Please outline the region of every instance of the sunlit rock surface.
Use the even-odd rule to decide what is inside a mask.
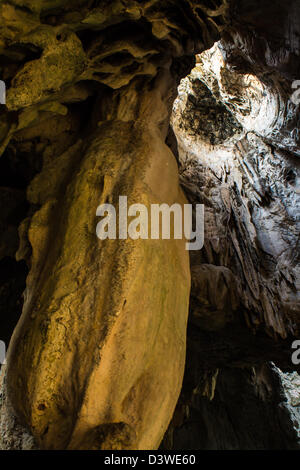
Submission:
[[[253,372],[255,377],[269,360],[288,370],[295,368],[291,361],[291,339],[299,337],[300,287],[299,248],[300,169],[298,153],[298,107],[291,102],[292,88],[286,79],[285,88],[273,86],[279,75],[269,73],[267,80],[252,73],[229,67],[223,55],[226,44],[219,42],[211,49],[198,56],[196,66],[188,77],[182,80],[173,109],[172,126],[177,139],[181,182],[190,201],[205,204],[205,245],[202,251],[191,255],[192,284],[188,338],[188,364],[182,394],[171,426],[164,442],[165,448],[282,448],[299,448],[299,412],[297,406],[297,374],[283,374],[272,365],[269,372],[273,378],[268,386],[269,397],[263,399],[249,378]],[[273,399],[281,411],[268,432],[261,423],[271,412]],[[247,422],[248,429],[255,425],[259,431],[256,437],[242,430],[242,422]],[[286,389],[287,397],[276,398],[276,386]],[[239,394],[249,401],[247,410],[239,401]],[[291,430],[285,435],[280,430],[284,427]],[[261,419],[257,418],[255,409],[260,409]],[[231,387],[235,397],[229,398]]]
[[[197,385],[190,394],[188,390],[194,382],[184,385],[182,396],[173,419],[174,427],[169,429],[164,442],[165,448],[169,449],[238,450],[252,450],[299,449],[299,406],[293,405],[287,395],[282,380],[282,372],[271,363],[253,368],[225,368],[209,373],[201,374],[203,380],[198,379]]]
[[[30,270],[27,278],[22,315],[10,343],[2,389],[2,447],[7,448],[23,448],[31,440],[19,438],[21,426],[33,436],[36,447],[46,449],[153,449],[158,447],[172,416],[181,389],[186,355],[186,332],[190,287],[189,255],[185,248],[185,240],[132,241],[124,240],[101,242],[96,238],[96,209],[102,203],[117,203],[120,195],[128,195],[128,203],[143,203],[149,208],[151,203],[183,204],[187,201],[180,187],[176,160],[165,142],[169,126],[170,114],[179,81],[193,67],[195,54],[212,46],[227,18],[229,4],[221,1],[215,6],[185,1],[69,2],[15,1],[0,4],[0,48],[2,77],[7,85],[7,104],[1,109],[0,148],[6,172],[11,161],[8,155],[21,155],[32,170],[24,182],[29,208],[24,210],[19,229],[19,248],[12,244],[17,261],[25,260]]]
[[[55,1],[11,0],[0,4],[0,78],[7,83],[7,105],[0,108],[0,195],[2,207],[0,248],[1,330],[7,343],[20,315],[23,302],[21,294],[25,288],[23,311],[10,343],[7,364],[1,371],[0,444],[3,449],[154,449],[161,445],[168,448],[239,449],[298,448],[299,444],[296,396],[297,376],[286,377],[300,368],[291,363],[291,342],[299,333],[299,107],[292,99],[292,82],[300,78],[299,43],[299,5],[297,0],[201,0]],[[205,203],[205,249],[191,255],[191,270],[183,242],[112,241],[104,245],[96,239],[96,208],[102,202],[116,202],[123,192],[132,202]],[[180,79],[189,75],[196,61],[198,66],[181,85],[171,121],[179,145],[168,126]],[[186,372],[179,401],[175,410],[182,383],[186,352]],[[190,311],[186,349],[186,323],[189,303]],[[175,159],[165,142],[171,147],[179,162],[179,173]]]

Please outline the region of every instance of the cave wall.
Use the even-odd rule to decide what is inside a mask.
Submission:
[[[263,328],[268,334],[284,339],[299,335],[299,254],[298,243],[299,223],[298,219],[299,205],[299,163],[292,144],[283,151],[277,144],[278,133],[286,130],[278,128],[278,119],[273,119],[273,114],[277,117],[281,115],[280,100],[272,97],[274,91],[264,87],[256,77],[235,72],[229,73],[220,51],[221,44],[200,56],[191,76],[184,80],[179,89],[179,96],[175,103],[172,122],[178,141],[179,158],[181,163],[180,176],[183,185],[193,203],[206,203],[205,249],[192,255],[194,314],[208,329],[227,325],[239,317],[242,309],[245,322],[252,331]],[[282,105],[283,109],[290,108],[290,102]],[[297,114],[297,106],[293,104],[293,113]],[[211,306],[216,310],[215,317],[211,311]],[[258,127],[253,129],[252,122]],[[208,303],[206,312],[205,299]]]
[[[253,13],[252,30],[244,25],[234,31],[230,28],[223,38],[212,49],[197,56],[197,63],[191,74],[181,82],[173,110],[172,121],[173,131],[177,138],[180,179],[189,200],[195,204],[202,203],[206,206],[204,249],[191,255],[192,282],[188,336],[187,365],[182,393],[173,420],[163,443],[164,448],[247,449],[299,448],[299,425],[297,405],[284,408],[284,417],[277,414],[287,400],[277,399],[278,388],[283,387],[284,375],[275,371],[274,364],[286,371],[299,370],[298,365],[292,363],[292,343],[299,335],[299,164],[298,153],[299,105],[293,101],[293,81],[296,77],[298,60],[290,58],[291,50],[296,54],[298,23],[289,16],[289,35],[283,30],[273,30],[273,23],[261,28],[262,17]],[[265,401],[249,377],[263,369],[269,369],[278,377],[277,386],[272,380],[268,387],[270,397]],[[255,414],[258,409],[261,419]]]
[[[224,368],[211,371],[199,371],[186,377],[180,401],[173,419],[174,426],[170,426],[161,447],[166,450],[171,449],[192,450],[196,449],[209,450],[299,450],[300,429],[299,424],[299,375],[297,374],[296,382],[287,374],[283,374],[272,362],[258,367],[246,368]],[[288,394],[288,388],[296,395],[293,402]]]
[[[174,411],[181,387],[186,353],[186,327],[190,286],[189,260],[184,241],[164,241],[150,242],[119,240],[104,243],[96,240],[96,209],[100,203],[116,203],[119,195],[127,195],[130,202],[184,204],[186,200],[180,188],[176,162],[165,142],[172,104],[179,80],[193,65],[195,52],[210,46],[218,36],[218,27],[211,18],[216,16],[222,24],[227,13],[226,3],[212,13],[188,2],[80,2],[58,2],[54,5],[43,2],[19,2],[1,3],[1,40],[2,74],[8,85],[6,107],[2,111],[3,122],[1,151],[41,155],[42,169],[27,185],[26,196],[31,208],[19,227],[20,245],[15,257],[26,261],[30,269],[26,282],[23,311],[10,343],[3,381],[2,424],[2,441],[5,448],[23,448],[23,441],[16,438],[15,418],[34,438],[36,447],[50,449],[153,448],[158,447]],[[164,174],[164,184],[159,183]]]
[[[23,305],[21,294],[28,268],[22,315],[11,341],[6,368],[1,369],[1,448],[92,449],[158,448],[172,417],[163,445],[174,447],[229,448],[277,448],[297,446],[296,419],[284,404],[280,375],[270,362],[288,372],[295,369],[290,360],[290,342],[299,335],[298,199],[298,107],[289,100],[292,80],[299,78],[299,10],[297,2],[219,1],[55,1],[14,0],[0,4],[0,72],[8,86],[6,107],[1,107],[0,150],[3,169],[0,194],[15,193],[11,214],[20,203],[19,216],[4,215],[2,224],[12,232],[3,238],[3,257],[19,272],[11,276],[16,300],[11,307],[11,331]],[[153,243],[114,241],[104,245],[95,238],[96,208],[102,202],[115,202],[123,191],[132,202],[202,203],[206,204],[206,244],[202,251],[191,256],[191,269],[184,243],[160,241]],[[172,120],[179,149],[168,126],[180,79],[188,75],[195,63],[195,55],[211,48],[221,37],[220,45],[205,54],[222,54],[224,64],[220,70],[212,69],[198,56],[196,69],[181,87]],[[267,418],[273,413],[274,432],[262,424],[256,437],[251,430],[263,414]],[[186,330],[189,302],[190,306],[186,370],[181,397],[173,417],[182,383],[186,352]],[[238,394],[242,403],[249,401],[249,409],[237,418]],[[267,393],[256,382],[264,370]],[[2,318],[12,294],[5,295]],[[166,140],[179,161],[179,171]]]

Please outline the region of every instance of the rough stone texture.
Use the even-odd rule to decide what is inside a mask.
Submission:
[[[238,450],[276,450],[299,449],[300,440],[299,429],[299,407],[291,407],[284,390],[281,380],[282,373],[272,364],[259,367],[238,369],[226,368],[206,374],[205,381],[200,382],[198,377],[197,387],[193,389],[192,394],[188,393],[188,389],[185,385],[182,392],[188,394],[189,400],[177,407],[173,422],[175,426],[170,428],[164,440],[163,447],[169,449]]]
[[[163,444],[165,448],[247,449],[276,448],[299,448],[299,415],[297,405],[293,406],[292,397],[297,397],[297,373],[283,374],[272,365],[272,375],[278,375],[278,380],[268,385],[269,398],[265,401],[253,388],[251,373],[270,367],[265,364],[272,361],[288,372],[300,368],[291,362],[291,346],[293,338],[299,337],[300,288],[299,254],[299,143],[298,138],[299,118],[298,107],[292,102],[294,70],[287,68],[281,69],[283,46],[278,50],[275,39],[268,36],[267,24],[262,38],[257,30],[235,25],[224,38],[210,50],[197,57],[197,63],[190,76],[182,81],[174,107],[172,119],[173,130],[177,138],[181,181],[190,202],[206,204],[205,233],[205,248],[191,256],[192,285],[188,334],[188,350],[186,371],[182,393],[174,417]],[[289,17],[292,43],[296,41],[298,22]],[[275,398],[282,385],[287,389],[287,398]],[[248,394],[252,396],[248,409],[243,404],[249,398]],[[249,8],[257,24],[261,24],[254,12]],[[259,55],[263,47],[269,51],[264,55]],[[290,45],[285,44],[287,57]],[[247,433],[242,427],[247,422]],[[268,416],[275,413],[272,421]],[[265,428],[265,421],[271,424]],[[255,426],[255,433],[250,429]]]
[[[0,445],[0,450],[37,450],[37,448],[32,434],[23,426],[19,424],[19,420],[17,419],[6,394],[5,379],[5,366],[2,365],[0,375],[0,432],[1,436]]]
[[[294,429],[296,430],[298,437],[298,441],[300,437],[300,379],[299,374],[295,372],[291,373],[283,373],[278,368],[277,370],[280,374],[283,388],[285,395],[287,399],[287,407],[293,423]]]
[[[299,210],[300,200],[297,186],[300,176],[298,159],[292,154],[288,155],[270,144],[258,134],[238,125],[244,125],[242,120],[238,120],[239,114],[228,112],[227,102],[217,103],[212,108],[213,95],[199,79],[209,83],[206,58],[208,54],[204,54],[205,67],[200,64],[194,69],[190,78],[184,80],[179,90],[179,97],[174,107],[173,129],[178,139],[182,183],[193,201],[206,204],[205,249],[194,255],[192,260],[195,286],[195,294],[199,315],[205,315],[202,303],[208,302],[208,312],[213,330],[217,323],[211,312],[212,306],[222,315],[232,315],[243,307],[246,324],[254,330],[263,324],[270,334],[277,334],[284,338],[299,335],[299,283],[300,277],[298,257]],[[252,87],[242,88],[248,99],[255,106],[257,97],[252,95]],[[200,88],[199,105],[192,102],[198,97],[198,88]],[[198,120],[202,131],[197,132]],[[201,121],[206,119],[206,125],[201,125]],[[203,100],[203,93],[209,97]]]
[[[212,0],[45,1],[11,0],[0,4],[0,75],[8,84],[7,106],[0,110],[0,153],[4,171],[0,186],[28,199],[17,221],[14,215],[13,236],[3,250],[4,259],[14,257],[29,267],[23,312],[10,345],[7,368],[2,372],[0,427],[2,449],[107,449],[158,448],[172,416],[182,384],[190,279],[189,258],[182,242],[100,242],[95,238],[96,208],[102,202],[117,202],[119,194],[127,194],[131,202],[187,202],[179,186],[177,164],[165,141],[169,144],[180,162],[180,180],[190,202],[206,204],[206,241],[204,250],[191,256],[192,283],[186,373],[181,396],[163,445],[172,448],[296,448],[299,444],[297,434],[298,412],[292,402],[297,378],[284,376],[270,361],[285,372],[293,373],[290,344],[299,334],[299,249],[298,245],[299,109],[290,101],[292,80],[299,78],[299,8],[296,1]],[[180,89],[172,125],[178,140],[178,150],[168,123],[179,80],[190,73],[196,54],[210,49],[221,36],[220,48],[226,67],[216,47],[198,59],[197,69]],[[22,282],[26,271],[18,265],[16,294],[17,304],[10,307],[16,318],[20,314]],[[16,227],[20,222],[18,251],[16,247]]]
[[[2,110],[1,153],[11,152],[33,154],[42,164],[42,169],[35,178],[34,171],[26,185],[30,208],[19,229],[20,243],[16,258],[25,260],[30,268],[24,298],[23,312],[10,344],[3,388],[2,425],[5,429],[5,447],[22,447],[22,439],[14,439],[16,421],[28,428],[39,448],[56,449],[121,449],[158,447],[171,418],[179,395],[184,370],[186,329],[190,284],[189,260],[184,241],[98,241],[95,234],[97,206],[105,202],[117,203],[119,195],[127,195],[130,203],[186,203],[180,188],[176,160],[165,143],[171,108],[179,79],[188,73],[194,61],[194,54],[212,45],[227,14],[227,2],[221,3],[212,9],[197,2],[160,1],[40,2],[14,0],[1,5],[0,53],[2,58],[1,73],[8,86],[6,109]]]

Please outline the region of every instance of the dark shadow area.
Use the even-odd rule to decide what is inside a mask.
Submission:
[[[22,311],[23,301],[23,294],[25,287],[26,278],[28,273],[28,269],[24,261],[18,262],[11,258],[7,257],[0,261],[0,339],[5,342],[7,348],[14,329],[18,321]]]

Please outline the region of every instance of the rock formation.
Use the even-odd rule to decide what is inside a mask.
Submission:
[[[297,132],[287,133],[287,121],[296,123],[298,108],[291,100],[292,95],[270,87],[257,76],[227,68],[222,52],[227,45],[222,41],[198,57],[196,66],[188,77],[182,81],[174,107],[172,119],[173,130],[177,137],[181,181],[190,201],[206,205],[204,249],[191,256],[192,282],[187,370],[184,388],[177,414],[181,415],[180,426],[170,429],[166,447],[170,446],[170,438],[176,448],[250,448],[297,448],[299,437],[299,403],[295,403],[290,410],[284,394],[278,399],[276,395],[287,379],[273,366],[266,368],[266,361],[274,361],[285,370],[292,370],[291,353],[292,338],[299,336],[299,195],[299,164],[297,160]],[[263,406],[258,397],[263,394],[257,391],[257,377],[261,377],[261,369],[267,377],[267,394],[262,398]],[[249,435],[241,429],[244,421],[257,427],[257,435]],[[279,416],[270,420],[270,405],[276,399]],[[268,432],[256,414],[257,410],[271,424]],[[236,403],[226,395],[233,394],[232,388],[236,394]],[[249,403],[243,407],[241,402],[249,399]],[[275,387],[270,382],[282,383]],[[196,428],[201,431],[197,438]]]
[[[299,54],[300,12],[297,2],[245,0],[165,0],[63,1],[4,0],[0,6],[0,78],[7,84],[7,106],[0,106],[0,198],[5,210],[1,211],[0,268],[0,324],[7,342],[14,329],[1,379],[0,447],[4,449],[138,449],[175,448],[298,448],[299,404],[297,366],[291,362],[291,343],[300,336],[299,295],[299,106],[293,99],[293,82],[300,78]],[[205,246],[189,257],[184,240],[97,240],[97,207],[103,203],[117,204],[120,195],[127,195],[129,203],[205,204]]]

